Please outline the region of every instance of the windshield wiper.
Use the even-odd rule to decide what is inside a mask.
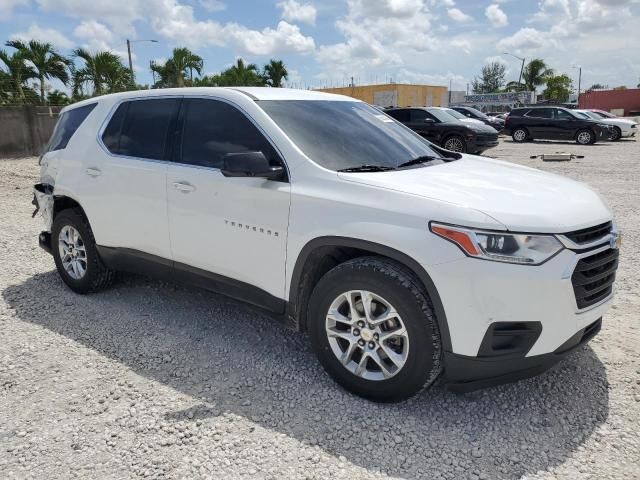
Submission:
[[[431,156],[421,156],[403,163],[396,168],[401,168],[420,164],[429,163],[433,161],[447,161],[441,157]]]
[[[364,164],[366,165],[355,166],[337,170],[339,172],[379,172],[384,171],[395,170],[395,168],[388,166],[372,165]]]

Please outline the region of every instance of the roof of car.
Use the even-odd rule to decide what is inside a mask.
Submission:
[[[115,98],[119,99],[128,98],[137,98],[150,96],[197,95],[203,96],[220,94],[222,92],[228,94],[232,92],[237,92],[242,93],[255,100],[322,100],[359,102],[359,100],[347,96],[316,91],[309,90],[282,88],[260,87],[187,87],[183,88],[174,88],[141,90],[121,92],[88,99],[68,106],[74,108],[99,101],[102,98]]]

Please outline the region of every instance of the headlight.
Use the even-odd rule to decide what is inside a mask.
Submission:
[[[460,227],[431,223],[430,228],[433,233],[457,245],[466,254],[471,257],[494,261],[528,265],[538,265],[545,262],[561,250],[563,246],[554,236],[546,235],[513,234],[505,232],[491,232]]]

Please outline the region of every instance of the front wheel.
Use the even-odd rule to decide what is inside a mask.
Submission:
[[[87,293],[100,290],[110,285],[115,277],[115,273],[104,265],[98,254],[92,231],[84,215],[77,210],[63,210],[55,217],[52,227],[51,245],[53,257],[59,274],[64,282],[76,293]]]
[[[404,400],[434,382],[441,370],[441,345],[439,331],[430,301],[417,279],[401,265],[375,257],[361,257],[341,264],[327,273],[314,289],[308,307],[309,331],[313,347],[323,367],[343,387],[356,394],[375,401],[388,402]]]
[[[595,143],[596,139],[595,134],[590,130],[585,129],[578,132],[576,136],[576,142],[581,145],[587,145]]]
[[[611,141],[616,141],[620,139],[622,135],[621,129],[618,127],[614,127],[612,132],[608,139]]]
[[[465,153],[467,150],[466,144],[464,140],[461,136],[453,135],[446,138],[442,145],[444,149],[459,153]]]

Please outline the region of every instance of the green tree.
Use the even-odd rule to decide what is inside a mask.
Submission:
[[[178,87],[182,87],[193,84],[193,73],[194,69],[200,75],[203,68],[203,59],[186,48],[181,47],[173,49],[172,56],[163,64],[156,62],[151,62],[151,71],[159,75],[159,79],[155,84],[155,88]]]
[[[565,74],[554,76],[550,76],[546,78],[546,87],[543,93],[545,99],[552,100],[561,103],[567,102],[572,89],[572,81],[570,77]]]
[[[473,93],[479,94],[486,93],[493,93],[498,92],[505,82],[505,74],[506,66],[499,62],[492,62],[482,67],[481,77],[476,77],[472,82]]]
[[[263,77],[260,74],[256,65],[252,63],[246,64],[243,59],[238,58],[235,64],[221,74],[224,83],[229,86],[264,86],[265,82]]]
[[[43,42],[32,40],[25,42],[18,40],[7,41],[6,45],[17,49],[26,60],[31,63],[38,79],[40,83],[40,102],[45,103],[45,79],[50,79],[55,78],[61,81],[65,86],[69,80],[68,66],[72,62],[56,51],[51,43]]]
[[[523,84],[526,91],[536,91],[538,87],[544,85],[549,77],[552,77],[554,74],[553,70],[547,66],[545,62],[541,59],[533,59],[524,67],[522,75]]]
[[[61,91],[56,89],[48,93],[47,98],[49,105],[57,105],[61,106],[69,104],[71,100],[70,99],[67,94]]]
[[[16,96],[19,103],[25,103],[26,99],[24,91],[24,83],[30,79],[35,78],[35,72],[31,66],[27,65],[22,51],[15,51],[11,54],[4,50],[0,50],[0,60],[4,65],[4,69],[2,70],[3,76],[2,90],[5,92],[4,96],[7,103],[11,97],[15,102]]]
[[[266,80],[266,83],[272,87],[282,87],[282,81],[288,79],[288,72],[282,60],[271,59],[269,63],[265,65],[264,70],[264,76]]]
[[[130,71],[122,62],[119,56],[109,51],[99,51],[93,54],[83,48],[79,48],[73,51],[75,57],[83,62],[82,67],[74,69],[72,75],[72,84],[73,98],[84,97],[84,90],[83,85],[87,84],[91,86],[94,95],[101,95],[105,93],[112,93],[129,89],[132,85],[132,80]]]

